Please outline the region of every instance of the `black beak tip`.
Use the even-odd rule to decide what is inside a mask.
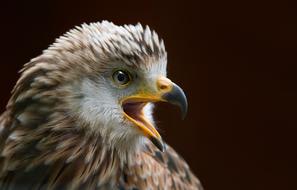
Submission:
[[[169,92],[163,95],[163,99],[167,101],[169,103],[176,105],[180,108],[182,117],[182,119],[185,119],[186,115],[187,115],[188,105],[187,99],[185,94],[181,88],[178,85],[174,84],[172,90]]]
[[[182,114],[182,120],[185,120],[187,113],[187,111],[183,111]]]
[[[185,100],[183,104],[179,105],[180,109],[181,109],[182,119],[183,121],[186,117],[188,109],[188,105],[187,100],[184,94],[185,99],[184,97],[184,101]]]
[[[162,152],[164,152],[165,149],[164,144],[162,141],[163,140],[160,140],[154,137],[151,137],[150,139],[153,144]]]

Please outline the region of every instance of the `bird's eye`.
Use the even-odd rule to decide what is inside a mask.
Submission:
[[[122,70],[118,70],[114,72],[113,75],[113,79],[115,82],[117,84],[122,86],[123,85],[127,85],[131,80],[130,74],[127,72]]]

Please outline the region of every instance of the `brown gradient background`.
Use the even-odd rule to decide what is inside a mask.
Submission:
[[[147,24],[156,30],[165,41],[169,57],[169,77],[183,87],[189,99],[189,114],[183,122],[179,117],[177,109],[162,104],[157,110],[157,116],[162,135],[188,162],[192,169],[201,180],[206,190],[290,190],[297,189],[297,139],[296,105],[297,70],[296,66],[297,56],[297,4],[289,1],[219,1],[144,1],[123,2],[93,0],[85,1],[57,1],[33,3],[15,2],[1,3],[1,62],[0,67],[1,111],[3,111],[11,90],[18,77],[17,71],[30,59],[38,55],[57,37],[74,26],[82,23],[107,19],[117,24],[138,23]]]

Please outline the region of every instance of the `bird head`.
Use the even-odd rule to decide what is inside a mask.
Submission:
[[[163,42],[154,31],[147,27],[143,28],[140,24],[119,26],[109,22],[105,21],[98,23],[85,24],[70,31],[61,37],[40,56],[30,62],[25,67],[21,81],[27,76],[34,75],[34,80],[39,86],[55,84],[54,88],[47,89],[58,92],[52,96],[59,96],[60,102],[58,106],[67,111],[68,117],[73,117],[79,124],[75,127],[82,128],[90,133],[98,133],[110,147],[129,149],[148,139],[163,152],[164,146],[162,139],[156,128],[152,115],[153,104],[158,101],[171,103],[180,107],[184,116],[187,110],[187,99],[181,88],[166,77],[167,54]],[[43,71],[35,75],[33,74],[39,70]]]

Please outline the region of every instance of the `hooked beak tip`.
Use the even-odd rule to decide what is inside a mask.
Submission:
[[[185,94],[181,88],[178,85],[174,84],[173,84],[172,88],[169,92],[165,93],[162,97],[165,101],[174,105],[176,105],[180,108],[182,117],[182,119],[185,119],[186,115],[187,115],[188,105],[187,99]]]

